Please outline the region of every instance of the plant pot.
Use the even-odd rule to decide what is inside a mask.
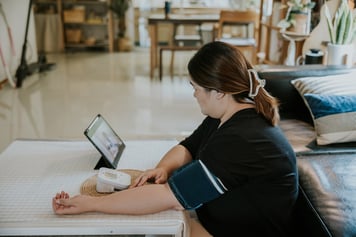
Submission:
[[[306,12],[291,12],[290,14],[290,18],[296,23],[287,30],[293,32],[300,34],[309,34],[309,20],[308,13]]]
[[[119,38],[118,41],[118,51],[122,51],[120,52],[127,51],[131,51],[133,47],[132,41],[128,38],[126,37],[122,37],[124,38]]]
[[[331,44],[329,43],[327,47],[327,64],[330,65],[343,65],[352,66],[353,56],[354,47],[353,44],[348,44],[344,45],[340,44]]]

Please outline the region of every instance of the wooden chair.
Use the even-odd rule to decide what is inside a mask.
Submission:
[[[201,46],[203,44],[203,40],[201,31],[201,27],[199,24],[195,24],[173,24],[173,33],[171,43],[167,46],[161,46],[159,52],[159,79],[162,80],[163,65],[163,61],[162,57],[164,51],[171,51],[170,72],[171,76],[173,75],[174,59],[175,51],[187,51],[198,50]]]
[[[259,26],[260,16],[258,12],[254,11],[240,11],[236,10],[232,11],[228,10],[220,10],[220,18],[217,27],[216,40],[228,43],[234,45],[240,49],[245,55],[246,51],[250,52],[251,59],[251,63],[255,64],[256,62],[257,47],[258,43]]]

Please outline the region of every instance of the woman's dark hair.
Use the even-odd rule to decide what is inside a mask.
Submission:
[[[210,90],[214,90],[232,95],[237,102],[242,102],[249,97],[250,87],[250,74],[252,78],[252,91],[255,92],[258,82],[254,76],[249,70],[254,68],[244,56],[240,50],[233,46],[219,41],[214,41],[203,46],[191,59],[188,64],[188,71],[193,81],[204,88]],[[264,116],[272,125],[276,125],[279,120],[278,105],[278,101],[267,92],[264,88],[259,88],[257,95],[253,98],[256,107],[256,111]]]

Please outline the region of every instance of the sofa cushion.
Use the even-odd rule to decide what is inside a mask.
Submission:
[[[312,94],[304,94],[304,96],[312,113],[314,120],[314,125],[317,137],[317,145],[325,145],[335,143],[351,142],[356,141],[356,95],[352,96],[344,95],[334,95]]]
[[[313,121],[302,97],[290,82],[290,81],[298,78],[311,77],[320,78],[324,76],[344,74],[349,72],[356,71],[356,67],[335,66],[317,65],[286,66],[284,65],[254,65],[260,77],[266,80],[266,84],[265,89],[278,99],[280,103],[280,113],[282,119],[296,119],[301,120],[313,125]]]
[[[327,76],[319,77],[305,77],[291,80],[291,82],[297,90],[302,96],[307,93],[322,94],[344,95],[348,95],[356,94],[356,71],[344,74]]]
[[[302,121],[298,119],[284,119],[279,122],[280,127],[284,133],[288,140],[291,145],[292,145],[293,149],[296,153],[307,152],[311,152],[313,148],[309,148],[308,145],[315,141],[316,137],[315,131],[313,126],[310,124],[306,122]]]
[[[311,203],[317,214],[330,232],[332,237],[350,237],[356,236],[356,176],[356,152],[348,152],[344,153],[319,154],[311,154],[299,155],[297,159],[300,183],[308,199]],[[312,237],[317,235],[308,235]]]
[[[355,82],[356,72],[352,72],[346,74],[321,77],[308,77],[292,80],[291,82],[303,98],[307,107],[308,107],[313,120],[317,138],[317,145],[324,145],[336,143],[352,142],[356,141],[356,84]]]

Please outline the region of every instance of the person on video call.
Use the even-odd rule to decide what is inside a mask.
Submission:
[[[58,193],[52,200],[53,211],[57,214],[76,214],[93,211],[106,213],[129,214],[148,214],[170,209],[182,210],[195,208],[199,222],[191,220],[190,228],[192,236],[287,236],[291,213],[298,194],[298,177],[295,154],[278,125],[279,120],[278,103],[264,88],[264,80],[260,79],[250,64],[236,47],[220,42],[212,42],[203,46],[190,60],[188,66],[191,84],[194,90],[194,94],[202,113],[207,116],[191,135],[169,150],[154,169],[146,170],[134,181],[129,189],[105,196],[97,197],[82,195],[71,197],[65,192]],[[194,175],[194,169],[203,170],[215,182],[215,186],[209,185]],[[144,185],[148,180],[154,180],[154,184]],[[209,192],[217,186],[218,192]]]

